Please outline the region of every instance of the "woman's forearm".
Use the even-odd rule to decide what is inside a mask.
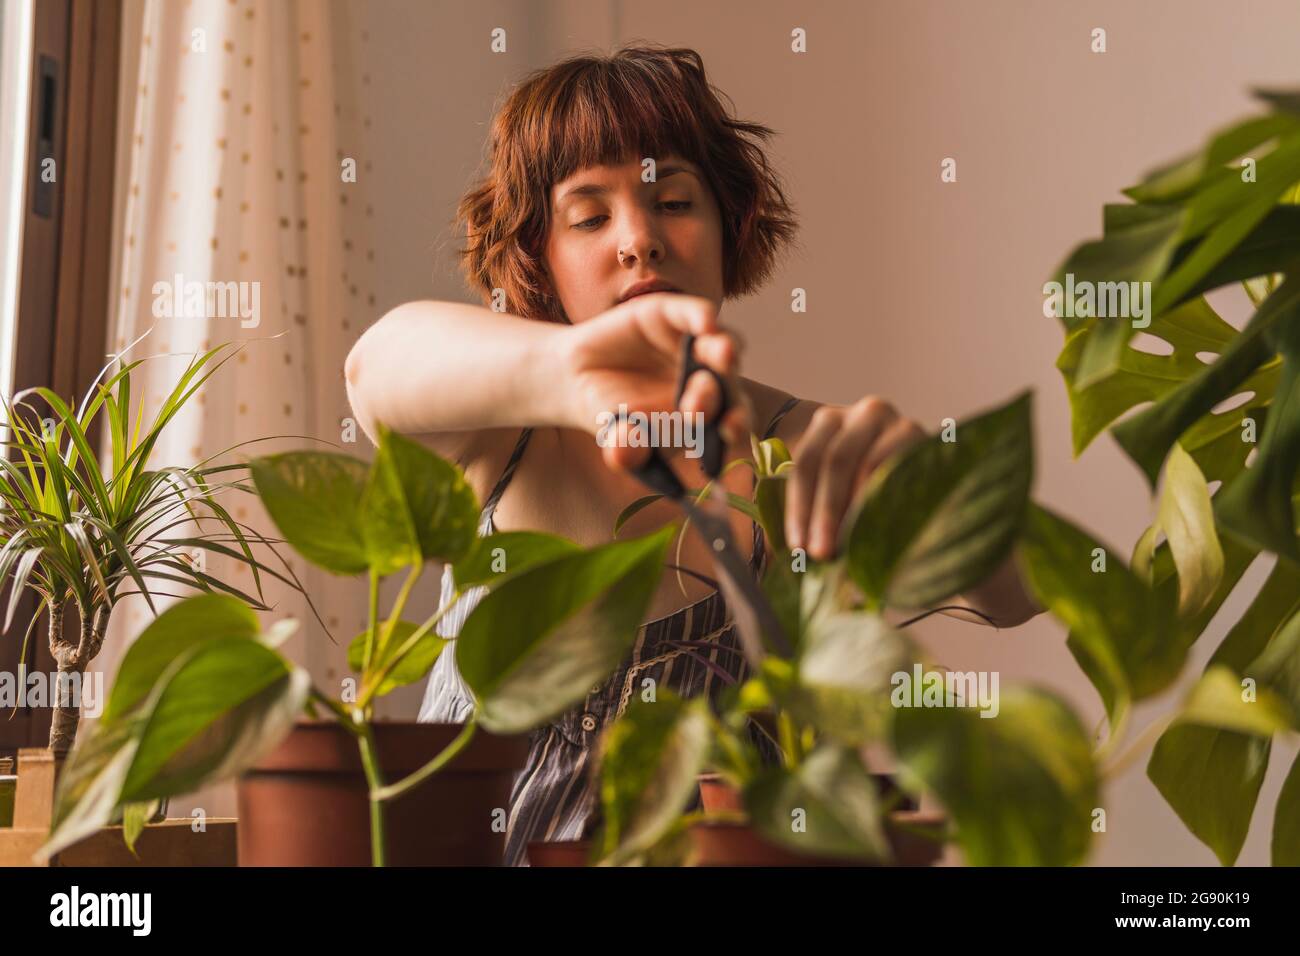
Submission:
[[[345,374],[349,398],[361,428],[374,440],[376,420],[401,433],[441,433],[504,427],[573,425],[574,411],[566,393],[562,362],[563,335],[570,327],[525,319],[462,303],[422,301],[404,304],[390,311],[363,333],[346,359]]]

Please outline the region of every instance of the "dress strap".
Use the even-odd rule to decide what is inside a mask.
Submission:
[[[529,427],[523,429],[510,457],[507,463],[484,505],[480,515],[481,524],[491,519],[497,505],[509,484],[525,451],[533,430]]]
[[[766,430],[763,435],[764,439],[771,438],[776,428],[785,415],[797,405],[800,400],[798,397],[792,396],[780,407],[771,420]]]

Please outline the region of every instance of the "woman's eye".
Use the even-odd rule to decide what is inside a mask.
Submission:
[[[599,225],[600,221],[608,217],[603,215],[599,215],[573,224],[572,228],[587,231],[591,231]],[[659,206],[667,208],[672,212],[684,212],[692,207],[692,201],[666,201],[658,204]]]

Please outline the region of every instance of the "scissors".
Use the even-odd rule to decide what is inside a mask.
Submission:
[[[715,483],[711,496],[704,502],[697,502],[670,467],[658,448],[652,446],[648,460],[632,473],[646,486],[674,501],[682,508],[712,551],[720,589],[734,616],[742,647],[752,666],[757,670],[766,652],[764,640],[781,655],[788,658],[792,653],[792,646],[785,630],[767,598],[752,576],[747,557],[738,550],[731,529],[726,491],[720,483]],[[732,406],[726,382],[719,372],[694,358],[695,335],[687,334],[683,338],[681,366],[675,394],[675,404],[679,404],[688,380],[696,371],[707,371],[717,382],[721,392],[721,406],[713,419],[704,424],[702,439],[702,465],[710,479],[718,478],[722,469],[725,447],[718,423]]]

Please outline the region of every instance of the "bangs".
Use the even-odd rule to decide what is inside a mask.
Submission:
[[[526,117],[529,126],[537,131],[537,153],[531,158],[546,196],[551,187],[587,167],[609,164],[619,164],[675,154],[705,169],[703,146],[708,117],[697,115],[681,83],[670,85],[665,76],[624,63],[594,62],[581,65],[567,81],[546,85],[533,115]]]

